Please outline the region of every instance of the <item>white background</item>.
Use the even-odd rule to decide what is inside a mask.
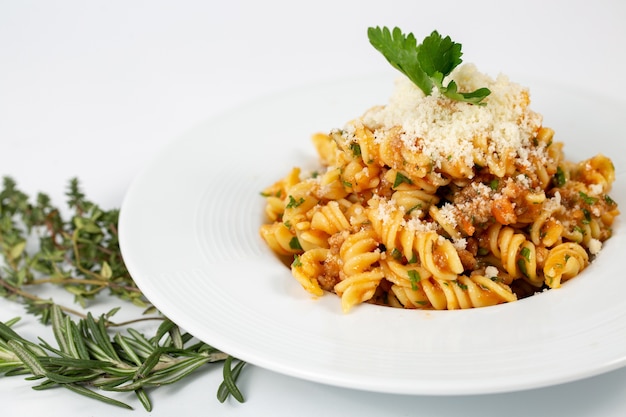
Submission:
[[[297,86],[349,76],[393,70],[367,42],[367,26],[398,26],[420,38],[436,29],[463,45],[464,59],[490,71],[541,76],[555,82],[624,100],[626,4],[618,0],[576,1],[391,1],[227,1],[0,1],[0,176],[12,176],[26,193],[47,192],[61,206],[68,179],[78,176],[88,197],[107,208],[119,207],[130,182],[148,160],[165,144],[201,122],[231,110],[248,101]],[[174,413],[245,416],[325,415],[398,416],[553,416],[623,416],[626,412],[626,369],[582,381],[526,392],[466,397],[417,397],[374,394],[329,387],[290,378],[250,366],[243,372],[240,384],[247,398],[246,404],[216,402],[215,391],[221,379],[220,367],[199,373],[185,382],[150,393],[156,409],[149,415],[170,417]],[[89,400],[59,389],[36,393],[22,377],[0,378],[0,401],[4,415],[35,415],[98,416],[147,414],[132,397],[119,397],[132,403],[137,410],[129,412]],[[21,306],[0,299],[0,320],[26,315]],[[17,330],[34,338],[48,333],[28,318]],[[278,129],[281,115],[275,115]]]

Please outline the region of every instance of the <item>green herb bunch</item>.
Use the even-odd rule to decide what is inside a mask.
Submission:
[[[130,408],[130,406],[93,390],[116,392],[134,392],[146,410],[151,411],[152,404],[145,390],[177,382],[207,363],[222,363],[224,380],[217,391],[217,398],[223,402],[230,396],[241,402],[245,400],[235,383],[245,363],[194,338],[158,312],[136,285],[125,266],[120,252],[117,229],[119,209],[105,210],[87,199],[80,189],[78,179],[71,179],[66,193],[69,214],[52,205],[47,194],[39,193],[33,203],[11,178],[5,177],[0,195],[0,252],[3,262],[0,271],[0,296],[24,304],[27,312],[39,318],[41,322],[52,327],[57,347],[44,340],[35,343],[24,338],[15,331],[19,317],[0,324],[0,373],[6,376],[27,375],[29,380],[42,380],[34,389],[39,390],[60,387],[115,405]],[[89,303],[100,294],[115,297],[123,304],[138,306],[144,312],[136,319],[117,324],[112,319],[121,306],[95,318],[89,311]],[[80,309],[62,305],[39,295],[50,285],[70,292]],[[144,320],[160,320],[160,324],[153,337],[147,337],[130,326]]]

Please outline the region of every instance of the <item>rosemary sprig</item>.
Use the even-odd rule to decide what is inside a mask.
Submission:
[[[13,328],[18,318],[0,324],[0,375],[27,375],[29,380],[42,380],[34,389],[39,390],[60,387],[113,405],[132,408],[126,404],[96,391],[123,392],[133,391],[146,410],[153,409],[146,390],[177,382],[208,363],[222,363],[224,380],[217,390],[217,397],[222,403],[230,396],[241,402],[245,400],[235,383],[245,363],[194,338],[158,312],[136,285],[125,266],[120,252],[117,231],[119,210],[104,210],[84,197],[77,179],[70,180],[67,192],[69,215],[52,205],[49,196],[40,193],[33,204],[11,178],[5,177],[0,195],[0,254],[4,261],[0,273],[0,296],[24,304],[28,313],[35,315],[42,323],[51,325],[57,347],[40,338],[37,344],[19,335]],[[122,323],[116,323],[111,320],[120,306],[96,318],[88,310],[90,300],[105,294],[104,290],[124,303],[138,306],[144,310],[142,317]],[[38,296],[30,288],[45,288],[46,284],[60,287],[72,294],[75,302],[86,313]],[[149,338],[130,326],[142,320],[161,320],[155,335]],[[123,332],[112,333],[111,328],[125,326]]]

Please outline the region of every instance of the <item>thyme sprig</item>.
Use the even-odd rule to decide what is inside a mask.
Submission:
[[[25,193],[18,189],[13,179],[5,176],[0,194],[0,252],[5,262],[2,279],[2,294],[6,297],[19,296],[25,301],[29,299],[37,301],[23,289],[44,284],[52,284],[62,287],[74,295],[75,302],[83,307],[98,294],[108,289],[110,294],[151,311],[151,305],[134,282],[125,266],[120,252],[117,227],[119,215],[119,209],[105,210],[87,199],[81,190],[77,179],[70,180],[66,194],[69,213],[65,213],[53,205],[48,195],[39,192],[33,204]],[[28,302],[31,312],[39,316],[44,323],[48,322],[49,303]]]
[[[241,402],[245,400],[235,383],[245,363],[194,338],[158,312],[137,286],[126,268],[120,252],[117,229],[119,209],[105,210],[87,199],[81,190],[77,179],[71,179],[66,193],[69,214],[54,206],[47,194],[39,193],[34,202],[23,192],[18,189],[13,179],[5,177],[0,195],[0,254],[4,262],[0,270],[0,296],[24,304],[27,312],[39,318],[42,323],[51,325],[57,347],[40,338],[38,343],[27,340],[14,330],[19,317],[0,324],[0,374],[7,376],[26,375],[28,380],[42,380],[32,388],[39,390],[60,387],[117,406],[131,409],[129,405],[99,392],[133,392],[147,411],[153,408],[147,393],[149,389],[177,382],[208,363],[222,363],[224,380],[217,390],[217,397],[222,403],[230,396]],[[123,303],[144,309],[140,318],[118,323],[111,320],[121,307],[117,307],[95,318],[89,310],[90,302],[106,293]],[[63,305],[39,295],[48,286],[62,288],[71,294],[79,309]],[[146,320],[161,320],[153,337],[147,337],[130,325]],[[113,333],[112,328],[120,328],[124,330]]]

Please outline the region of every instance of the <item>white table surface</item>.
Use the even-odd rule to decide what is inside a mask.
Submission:
[[[421,37],[436,29],[463,44],[464,60],[501,72],[534,75],[624,100],[626,4],[618,0],[574,1],[408,1],[258,1],[22,1],[0,0],[0,176],[12,176],[26,193],[47,192],[61,206],[68,179],[78,176],[88,197],[107,208],[119,207],[129,185],[144,164],[165,144],[204,120],[265,95],[302,85],[354,75],[393,70],[367,42],[367,26],[398,26]],[[249,366],[243,373],[239,384],[248,401],[220,404],[214,396],[221,377],[221,367],[199,372],[185,382],[153,391],[154,416],[190,415],[275,416],[467,416],[626,416],[626,369],[563,385],[515,393],[458,397],[395,396],[324,386]],[[148,415],[133,397],[118,397],[136,406],[134,411],[121,410],[60,389],[36,393],[22,377],[0,378],[0,402],[3,416],[29,415],[78,416]],[[0,320],[24,316],[18,330],[33,339],[48,332],[27,316],[20,305],[0,299]]]

